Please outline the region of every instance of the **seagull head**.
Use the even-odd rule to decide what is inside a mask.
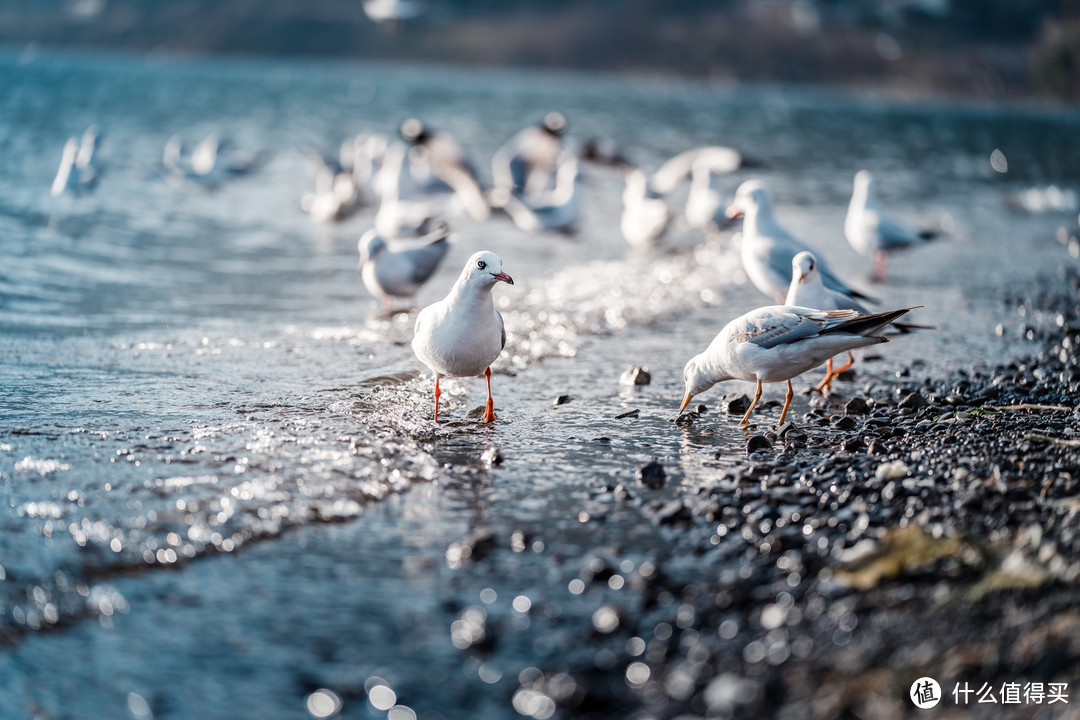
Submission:
[[[467,262],[463,271],[461,280],[466,286],[489,290],[496,282],[504,282],[513,286],[514,280],[502,270],[502,261],[497,255],[489,251],[481,251],[474,254]]]
[[[725,376],[717,377],[707,366],[704,356],[700,354],[688,360],[684,368],[683,374],[685,385],[685,393],[679,411],[681,415],[693,397],[709,389],[718,382],[729,378]]]
[[[429,139],[430,134],[423,121],[417,118],[408,118],[403,122],[399,128],[399,135],[406,141],[412,144],[422,144]]]
[[[737,189],[733,200],[726,212],[726,216],[730,219],[738,219],[753,209],[767,208],[770,204],[768,191],[760,180],[749,180],[742,183]]]
[[[803,284],[807,284],[811,282],[819,276],[818,262],[815,256],[810,251],[802,251],[795,255],[792,260],[792,267],[793,279]]]
[[[387,247],[385,239],[374,229],[370,229],[362,235],[358,242],[358,249],[360,256],[360,269],[367,262],[372,260]]]
[[[540,127],[550,134],[557,137],[563,135],[566,131],[568,127],[568,122],[566,116],[557,111],[553,111],[546,114],[542,120]]]

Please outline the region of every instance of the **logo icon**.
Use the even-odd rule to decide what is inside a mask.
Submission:
[[[912,684],[909,693],[912,702],[920,709],[927,709],[935,707],[941,701],[941,688],[937,681],[929,677],[921,677]]]

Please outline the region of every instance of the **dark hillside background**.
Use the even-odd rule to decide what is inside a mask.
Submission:
[[[876,87],[900,92],[1051,97],[1071,101],[1080,100],[1080,24],[1076,0],[430,0],[419,17],[402,22],[377,24],[367,17],[359,0],[27,0],[0,3],[0,42],[12,45],[104,47],[183,54],[226,53],[368,58],[669,74],[737,81],[804,82]]]

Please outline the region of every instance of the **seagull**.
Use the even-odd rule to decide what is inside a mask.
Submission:
[[[216,133],[211,133],[194,147],[189,155],[185,157],[183,140],[177,135],[170,138],[165,145],[162,158],[162,163],[168,175],[173,178],[191,180],[210,188],[216,187],[229,177],[246,174],[258,166],[261,160],[261,153],[240,154],[226,151],[233,144],[227,139],[220,138]]]
[[[490,208],[474,168],[467,158],[464,148],[454,136],[445,131],[433,131],[417,118],[409,118],[399,127],[399,134],[411,147],[408,154],[411,174],[417,182],[427,187],[435,186],[446,187],[452,190],[469,216],[476,221],[486,220],[490,214]],[[426,182],[420,182],[423,175],[427,178]]]
[[[490,381],[490,366],[499,356],[505,346],[506,336],[502,317],[494,307],[491,291],[496,282],[514,283],[512,278],[502,270],[502,260],[491,251],[480,251],[470,257],[456,283],[445,298],[421,310],[417,315],[412,346],[416,355],[435,375],[435,422],[438,422],[438,404],[441,393],[439,382],[442,377],[469,377],[483,374],[487,381],[488,396],[483,421],[494,422],[495,418]]]
[[[376,297],[382,297],[387,312],[393,309],[393,297],[404,297],[409,298],[411,308],[415,303],[415,294],[433,276],[449,250],[449,226],[442,222],[435,230],[420,240],[418,244],[403,249],[390,249],[385,239],[374,229],[367,231],[358,242],[360,260],[357,270],[366,288]]]
[[[853,310],[825,310],[777,305],[758,308],[728,323],[718,334],[705,351],[689,360],[684,369],[685,393],[680,409],[681,414],[692,398],[721,381],[738,379],[757,383],[754,399],[739,425],[748,426],[750,415],[762,395],[762,382],[787,381],[787,393],[779,424],[783,426],[793,395],[791,379],[815,367],[836,354],[856,348],[887,341],[886,337],[874,333],[910,310],[906,308],[863,316]]]
[[[522,129],[496,151],[492,159],[493,188],[505,188],[513,195],[521,196],[551,190],[555,183],[559,157],[562,150],[562,138],[568,127],[567,119],[562,113],[554,111],[546,114],[539,124]]]
[[[499,207],[508,214],[518,228],[526,232],[534,233],[546,230],[568,233],[574,232],[580,213],[583,177],[577,158],[567,157],[560,164],[554,189],[546,193],[529,196],[527,200],[514,196],[504,188],[494,188],[489,197],[492,207]]]
[[[95,186],[100,176],[96,152],[98,136],[97,125],[91,125],[84,132],[80,141],[73,137],[67,140],[62,151],[61,163],[51,188],[51,195],[59,196],[69,190],[78,193],[90,190]]]
[[[646,248],[654,245],[666,232],[671,220],[671,211],[666,201],[650,188],[647,176],[641,169],[634,169],[626,176],[626,184],[622,195],[623,209],[620,221],[621,232],[629,244],[637,248]]]
[[[789,306],[811,307],[823,310],[853,310],[862,315],[867,315],[871,312],[856,299],[825,286],[822,280],[817,259],[812,252],[804,251],[795,255],[792,261],[792,278],[785,303]],[[855,357],[848,351],[848,363],[834,370],[831,357],[827,362],[827,375],[817,387],[819,391],[830,388],[832,379],[853,365]],[[889,325],[901,333],[907,333],[917,329],[936,329],[931,326],[896,321]]]
[[[920,245],[935,238],[938,233],[932,230],[916,230],[883,215],[876,196],[874,179],[867,170],[859,170],[854,177],[854,187],[844,225],[845,236],[850,244],[857,252],[873,259],[874,263],[872,277],[875,282],[883,282],[890,253]]]
[[[412,180],[406,164],[407,149],[403,143],[396,143],[387,149],[375,183],[380,199],[380,203],[375,218],[375,228],[382,237],[393,239],[403,236],[420,234],[436,213],[432,202],[409,199],[412,189]]]
[[[770,196],[763,183],[757,180],[749,180],[742,183],[737,190],[733,201],[727,210],[727,216],[733,219],[744,217],[741,257],[745,272],[755,286],[765,294],[781,303],[785,300],[790,283],[792,259],[798,252],[813,250],[792,235],[777,222],[773,215]],[[873,302],[874,299],[853,289],[831,271],[818,253],[818,267],[825,285],[848,296]]]
[[[690,178],[690,190],[687,198],[684,214],[690,226],[707,234],[730,225],[732,220],[726,216],[723,200],[713,185],[714,178],[734,172],[743,166],[743,158],[739,152],[727,146],[706,146],[685,151],[671,158],[649,177],[649,189],[659,194],[667,194],[673,191],[686,179]]]
[[[358,189],[352,173],[332,166],[320,157],[316,157],[313,162],[315,188],[313,192],[305,193],[301,199],[301,208],[308,213],[314,222],[328,222],[342,219],[355,209],[358,199]]]
[[[340,148],[338,165],[344,170],[351,173],[357,190],[357,202],[372,203],[378,194],[375,185],[376,177],[389,144],[385,136],[377,134],[360,133],[345,140]]]

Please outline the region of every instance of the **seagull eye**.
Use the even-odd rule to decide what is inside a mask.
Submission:
[[[477,267],[480,269],[485,269],[486,265],[485,261],[481,260],[480,259],[477,263]]]

